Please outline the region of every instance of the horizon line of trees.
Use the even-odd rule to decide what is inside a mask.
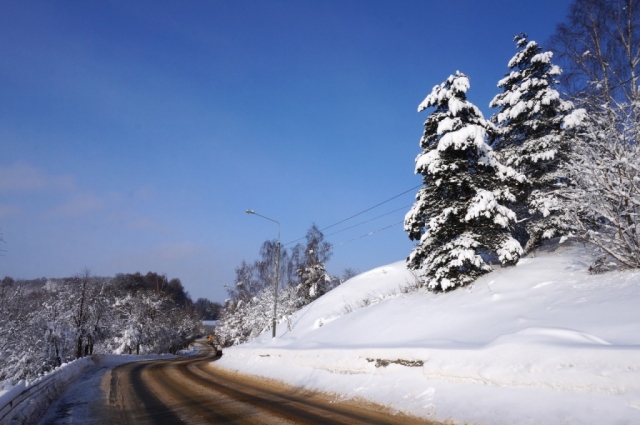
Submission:
[[[0,382],[9,380],[12,384],[22,379],[31,380],[67,362],[93,354],[123,354],[176,353],[187,346],[203,331],[202,320],[217,319],[222,306],[203,297],[193,302],[179,279],[152,272],[146,273],[118,274],[113,277],[96,277],[87,269],[69,278],[18,280],[8,277],[0,280]]]

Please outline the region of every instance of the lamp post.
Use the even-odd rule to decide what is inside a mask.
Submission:
[[[247,208],[246,213],[249,214],[256,215],[263,218],[278,224],[278,239],[276,252],[275,269],[274,296],[274,301],[272,323],[272,338],[275,338],[276,334],[276,325],[277,303],[278,288],[279,276],[279,268],[280,246],[280,223],[277,221],[267,217],[259,214],[252,210],[248,209]]]

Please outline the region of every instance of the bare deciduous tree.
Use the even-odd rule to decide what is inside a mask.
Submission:
[[[626,267],[640,267],[639,213],[640,209],[640,151],[638,145],[640,141],[640,99],[638,89],[638,74],[640,63],[640,0],[575,0],[570,8],[567,22],[559,25],[552,41],[566,69],[563,80],[575,103],[582,109],[575,112],[582,115],[582,123],[570,117],[568,124],[577,124],[573,139],[574,151],[569,167],[576,187],[566,193],[568,199],[567,208],[581,235],[598,247],[604,254]]]
[[[0,231],[0,242],[5,243],[5,241],[2,233]],[[0,256],[4,256],[4,255],[6,251],[7,250],[2,249],[0,249]]]
[[[637,100],[638,96],[637,83],[640,60],[640,0],[575,0],[570,6],[567,22],[558,25],[556,32],[552,38],[552,44],[559,56],[565,71],[561,79],[571,96],[582,103],[597,104],[608,103],[612,101],[627,102]]]
[[[582,124],[579,132],[573,161],[570,166],[576,186],[568,195],[570,200],[569,211],[581,234],[608,256],[614,259],[624,267],[635,268],[640,267],[640,144],[640,124],[632,118],[640,113],[640,105],[636,104],[632,107],[623,104],[615,108],[603,107],[598,111],[592,111]]]

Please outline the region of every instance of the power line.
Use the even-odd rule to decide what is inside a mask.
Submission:
[[[630,82],[636,78],[638,78],[637,75],[636,77],[632,77],[628,79],[627,80],[622,82],[611,88],[609,89],[612,90],[613,90],[629,82]]]
[[[407,190],[384,201],[364,210],[353,215],[321,229],[319,231],[323,231],[330,228],[356,217],[395,199],[411,191],[423,186],[423,184],[420,184]],[[303,239],[307,236],[304,236],[289,242],[282,246],[286,246]]]
[[[409,192],[418,188],[419,187],[423,186],[423,184],[420,184],[407,190],[399,194],[380,203],[369,208],[349,217],[331,225],[319,230],[323,231],[327,229],[335,226],[351,219],[380,206]]]
[[[338,231],[332,233],[324,236],[331,236],[359,226],[363,224],[365,224],[375,220],[379,218],[387,216],[398,211],[403,210],[411,206],[413,204],[409,204],[400,208],[370,219],[348,227]]]
[[[368,233],[349,240],[333,245],[331,246],[334,247],[339,246],[366,237],[382,231],[398,225],[403,223],[404,221],[405,220],[398,222],[385,227]]]

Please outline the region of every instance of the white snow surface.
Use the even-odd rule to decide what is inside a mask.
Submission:
[[[453,423],[514,424],[640,424],[640,271],[618,271],[600,275],[588,275],[587,268],[594,258],[589,249],[578,246],[558,245],[557,240],[540,249],[534,257],[522,258],[516,267],[499,269],[478,279],[473,285],[447,293],[435,294],[421,290],[404,293],[400,289],[414,283],[414,278],[402,261],[372,270],[353,278],[299,311],[291,319],[291,331],[286,322],[279,325],[276,339],[271,339],[269,331],[249,343],[226,349],[223,356],[215,365],[276,379],[309,389],[335,393],[337,400],[359,397],[390,406],[394,409],[440,421],[449,420]],[[376,368],[376,360],[423,362],[410,367],[395,363]]]
[[[39,384],[41,382],[47,379],[54,381],[70,381],[80,374],[87,367],[92,363],[92,359],[87,357],[63,364],[54,370],[31,382],[23,380],[19,381],[15,385],[11,385],[10,381],[5,381],[0,383],[0,411],[18,395],[24,391]]]
[[[585,120],[587,115],[587,111],[583,108],[579,108],[574,110],[563,119],[563,124],[565,129],[569,129],[574,128],[578,126]]]

